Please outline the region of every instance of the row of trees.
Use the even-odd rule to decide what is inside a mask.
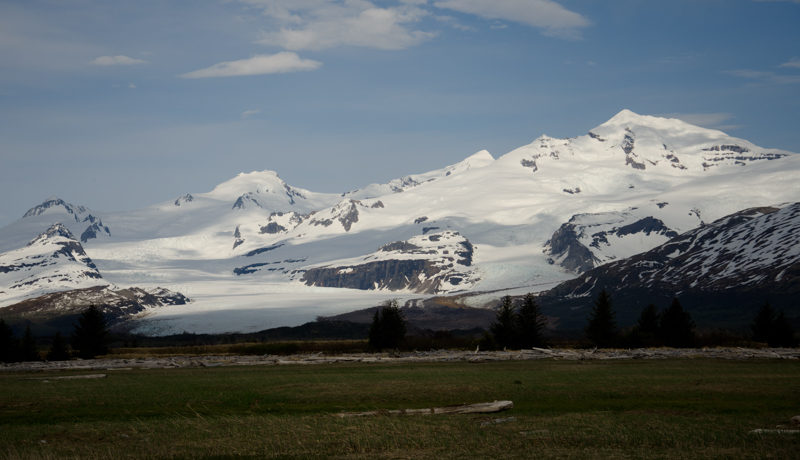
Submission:
[[[783,311],[777,314],[768,302],[759,309],[750,326],[753,336],[753,340],[757,342],[767,343],[770,347],[784,347],[786,348],[797,347],[799,342],[796,336],[796,332],[789,323]]]
[[[696,326],[689,312],[685,311],[676,297],[669,307],[661,311],[652,303],[643,309],[636,325],[626,334],[620,334],[616,324],[611,295],[604,289],[598,295],[585,330],[586,336],[592,343],[601,348],[605,348],[620,345],[634,348],[648,346],[667,346],[677,348],[687,348],[695,345],[695,339],[694,330]]]
[[[661,311],[652,303],[643,309],[636,325],[625,334],[620,333],[615,320],[615,314],[610,294],[603,289],[598,295],[585,330],[586,336],[592,343],[601,348],[620,346],[633,348],[649,346],[666,346],[676,348],[688,348],[696,345],[696,337],[694,331],[696,325],[689,312],[684,310],[678,299],[674,299],[669,307]],[[798,347],[796,333],[787,320],[783,312],[777,313],[767,303],[759,309],[750,326],[753,340],[757,342],[766,343],[771,347]]]
[[[545,337],[547,322],[541,310],[532,293],[528,293],[524,297],[521,304],[518,308],[510,295],[504,296],[496,312],[496,321],[490,325],[490,333],[485,333],[479,344],[483,349],[517,349],[537,347],[543,347],[547,345],[547,341]]]
[[[91,359],[97,356],[107,354],[111,339],[105,318],[98,308],[93,305],[79,315],[78,325],[73,324],[74,329],[70,337],[71,346],[77,356],[83,359]],[[41,361],[41,352],[28,324],[20,340],[15,336],[12,329],[4,320],[0,318],[0,362],[10,363],[14,362]],[[68,360],[73,354],[70,350],[66,340],[62,336],[60,332],[56,332],[53,338],[45,359],[49,361],[59,361]]]

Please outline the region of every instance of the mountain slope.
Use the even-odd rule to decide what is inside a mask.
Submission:
[[[664,244],[671,238],[743,209],[800,200],[800,155],[760,147],[717,131],[696,127],[678,120],[641,116],[625,110],[586,135],[564,140],[544,136],[495,160],[483,150],[452,166],[338,194],[320,194],[292,187],[270,171],[239,175],[206,193],[193,193],[133,212],[97,212],[58,201],[0,229],[0,250],[17,249],[58,220],[76,235],[86,236],[85,249],[108,281],[121,286],[167,287],[193,298],[192,305],[159,309],[152,318],[170,314],[178,328],[190,316],[198,332],[224,326],[227,332],[279,317],[277,311],[293,311],[289,323],[269,323],[275,326],[370,306],[391,296],[417,302],[431,293],[455,290],[484,291],[513,288],[541,291],[604,263],[618,261]],[[469,272],[458,285],[444,279],[435,288],[411,282],[435,256],[417,257],[413,268],[401,268],[394,261],[405,260],[399,253],[369,267],[370,257],[391,255],[377,249],[396,242],[408,242],[442,232],[459,233],[474,249]],[[242,320],[233,321],[233,311],[243,312]]]
[[[24,298],[33,297],[46,293],[96,286],[109,285],[103,279],[95,265],[69,230],[59,223],[57,223],[28,243],[24,248],[0,254],[0,307],[16,302]]]
[[[646,303],[659,302],[664,306],[674,297],[680,297],[684,306],[697,312],[701,323],[712,323],[715,314],[728,323],[735,317],[739,326],[747,323],[758,306],[769,300],[776,308],[785,309],[792,314],[800,314],[800,305],[795,301],[800,293],[800,202],[776,207],[752,208],[738,212],[678,236],[666,243],[644,253],[598,267],[584,273],[576,279],[564,283],[544,294],[551,309],[559,305],[562,316],[577,304],[589,304],[601,289],[606,289],[613,293],[617,309],[627,323],[632,323]],[[728,311],[718,311],[719,306]]]

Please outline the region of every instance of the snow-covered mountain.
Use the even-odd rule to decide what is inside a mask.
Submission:
[[[796,299],[800,292],[800,202],[770,207],[751,208],[730,215],[685,233],[646,252],[589,270],[577,278],[563,283],[546,294],[547,303],[552,306],[550,312],[558,316],[568,316],[574,306],[596,296],[601,289],[606,289],[613,293],[617,310],[630,325],[646,303],[657,302],[664,308],[673,297],[679,297],[692,309],[698,309],[701,320],[712,314],[727,320],[738,314],[740,324],[746,324],[759,306],[768,300],[780,309],[787,308],[794,314],[800,312]]]
[[[23,248],[0,254],[0,306],[10,305],[26,298],[35,297],[47,293],[98,286],[110,285],[103,278],[95,265],[69,230],[59,223],[55,223],[50,228],[33,239]]]
[[[545,290],[601,264],[645,252],[699,226],[744,209],[800,200],[800,155],[760,147],[717,131],[701,128],[677,120],[643,116],[625,110],[585,135],[563,140],[544,136],[496,159],[483,150],[457,164],[428,173],[409,176],[339,194],[322,194],[291,187],[271,171],[241,174],[206,193],[191,193],[133,212],[97,212],[53,198],[31,210],[22,219],[0,229],[0,251],[16,250],[58,221],[84,241],[84,247],[107,281],[121,286],[166,287],[194,299],[191,304],[155,310],[147,321],[162,319],[159,331],[168,331],[167,323],[186,330],[217,332],[297,324],[320,314],[329,315],[370,306],[391,297],[415,301],[431,294],[506,289]],[[454,252],[463,242],[471,247],[470,265],[459,264]]]

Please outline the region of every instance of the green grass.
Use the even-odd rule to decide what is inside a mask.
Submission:
[[[0,459],[41,458],[496,458],[800,458],[800,435],[751,435],[750,430],[787,425],[791,416],[800,415],[800,362],[791,361],[662,360],[617,362],[531,361],[484,363],[364,364],[107,371],[107,379],[38,381],[19,378],[69,375],[65,373],[42,374],[0,373]],[[341,411],[416,408],[512,399],[515,409],[502,414],[341,419],[331,415]],[[482,428],[479,422],[513,415],[517,421]]]

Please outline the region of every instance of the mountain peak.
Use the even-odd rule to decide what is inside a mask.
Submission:
[[[60,237],[77,242],[77,241],[73,235],[64,225],[59,222],[56,222],[47,230],[29,242],[27,246],[32,246],[38,244],[42,244],[51,239]]]
[[[80,215],[84,213],[89,209],[82,206],[77,206],[67,203],[61,199],[54,195],[45,200],[44,202],[39,205],[34,207],[27,211],[23,218],[41,215],[51,209],[57,208],[61,208],[73,216],[76,222],[80,222],[79,214]]]

